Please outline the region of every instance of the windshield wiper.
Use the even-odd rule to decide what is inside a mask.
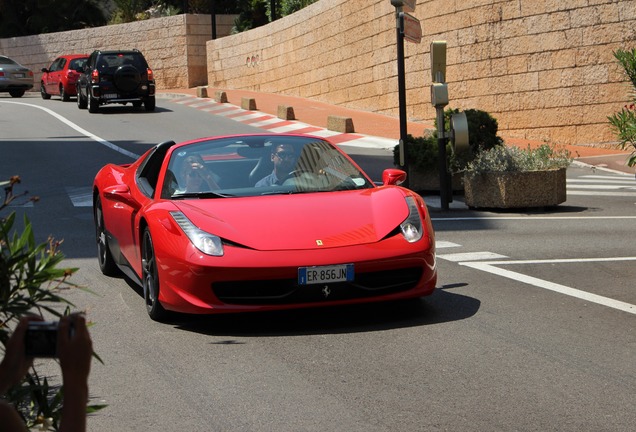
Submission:
[[[189,192],[187,193],[177,193],[172,195],[171,198],[176,199],[191,199],[195,198],[198,199],[217,198],[221,198],[234,197],[234,195],[228,194],[223,194],[215,192]]]

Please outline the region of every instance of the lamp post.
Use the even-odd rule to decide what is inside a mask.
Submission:
[[[421,36],[421,28],[417,19],[407,14],[406,11],[414,11],[416,0],[390,0],[396,11],[397,64],[398,86],[399,118],[400,135],[399,144],[399,164],[404,170],[408,169],[408,162],[407,153],[405,149],[405,142],[408,134],[407,127],[406,100],[404,41],[406,36],[410,42],[419,43]],[[407,30],[405,26],[405,20],[408,20],[409,25]],[[408,187],[408,176],[403,186]]]

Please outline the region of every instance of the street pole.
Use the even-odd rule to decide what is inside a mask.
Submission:
[[[447,138],[445,130],[444,107],[437,107],[436,109],[438,130],[438,142],[439,164],[440,199],[441,207],[442,210],[448,210],[451,199],[449,196],[450,189],[450,185],[447,162],[446,146]]]
[[[396,29],[397,51],[398,98],[399,104],[399,126],[400,130],[399,143],[399,153],[400,165],[404,170],[408,170],[408,159],[405,146],[407,135],[406,93],[405,74],[404,41],[402,6],[396,6]],[[408,175],[403,185],[408,188]]]
[[[210,0],[210,10],[211,18],[212,40],[215,40],[217,37],[216,16],[215,4],[215,0]]]

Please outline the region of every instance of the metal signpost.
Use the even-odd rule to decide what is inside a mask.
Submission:
[[[392,5],[396,8],[396,26],[398,74],[399,114],[400,133],[399,148],[399,165],[407,168],[408,162],[404,145],[407,135],[406,94],[404,54],[404,42],[405,38],[410,41],[416,43],[420,43],[422,34],[420,23],[416,18],[404,12],[404,10],[414,12],[416,0],[390,0]],[[408,176],[404,186],[408,187]]]

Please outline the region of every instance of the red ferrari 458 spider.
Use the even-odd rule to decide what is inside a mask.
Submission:
[[[51,95],[59,95],[63,101],[69,101],[71,96],[76,96],[76,83],[83,67],[88,59],[88,55],[84,54],[72,54],[61,56],[55,59],[49,67],[42,69],[41,85],[40,90],[42,99],[50,99]]]
[[[388,169],[383,172],[383,185],[377,185],[343,152],[323,138],[290,134],[265,134],[205,138],[177,144],[171,141],[157,144],[132,164],[122,166],[110,164],[100,170],[94,181],[94,214],[99,265],[105,275],[116,275],[120,270],[142,287],[147,311],[152,319],[162,321],[170,311],[199,314],[274,310],[394,300],[426,296],[433,292],[437,279],[434,233],[426,205],[420,196],[408,189],[398,186],[407,176],[402,170]]]

